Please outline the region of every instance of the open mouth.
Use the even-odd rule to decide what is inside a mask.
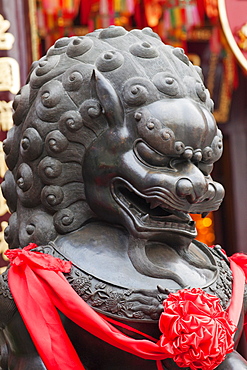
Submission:
[[[125,180],[118,178],[114,178],[112,185],[112,193],[116,201],[131,217],[134,222],[135,226],[138,231],[170,231],[194,237],[197,235],[195,225],[195,223],[187,212],[175,209],[168,204],[168,201],[164,201],[159,195],[146,195],[141,193]]]

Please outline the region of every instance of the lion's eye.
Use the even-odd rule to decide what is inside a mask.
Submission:
[[[135,153],[139,160],[140,160],[146,164],[149,165],[156,167],[169,167],[170,169],[170,158],[157,152],[151,148],[145,143],[141,141],[139,141],[135,144],[134,151]]]

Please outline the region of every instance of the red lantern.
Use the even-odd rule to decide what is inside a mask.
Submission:
[[[66,19],[71,19],[75,18],[78,13],[79,10],[80,0],[41,0],[44,12],[48,15],[50,15],[62,17]]]

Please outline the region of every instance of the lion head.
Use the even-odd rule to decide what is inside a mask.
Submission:
[[[78,229],[91,220],[99,219],[123,227],[136,237],[145,238],[178,234],[193,239],[196,235],[195,225],[188,213],[207,213],[218,208],[224,195],[223,187],[213,181],[210,175],[214,162],[220,158],[222,151],[222,138],[212,114],[213,103],[203,82],[200,68],[192,65],[182,49],[165,45],[150,28],[128,31],[121,27],[112,26],[106,29],[98,30],[85,36],[59,39],[43,58],[33,64],[27,83],[16,97],[14,103],[14,127],[9,131],[4,147],[8,168],[2,188],[12,214],[5,235],[10,247],[24,246],[31,242],[45,244],[62,234],[66,234]]]

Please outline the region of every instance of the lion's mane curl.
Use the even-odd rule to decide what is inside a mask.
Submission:
[[[9,131],[4,147],[8,169],[2,187],[7,203],[12,214],[5,232],[5,238],[11,248],[27,245],[30,241],[42,246],[55,239],[57,235],[68,233],[81,227],[85,221],[94,216],[86,201],[82,173],[84,155],[87,149],[108,126],[110,117],[101,103],[95,87],[97,74],[108,80],[118,96],[122,111],[127,112],[139,106],[164,98],[170,99],[188,96],[204,105],[208,110],[212,110],[212,102],[202,82],[200,69],[192,65],[181,49],[164,45],[158,37],[151,29],[135,30],[128,32],[123,28],[113,26],[103,30],[98,30],[85,36],[59,39],[38,62],[33,63],[27,83],[16,97],[14,103],[14,127]]]

